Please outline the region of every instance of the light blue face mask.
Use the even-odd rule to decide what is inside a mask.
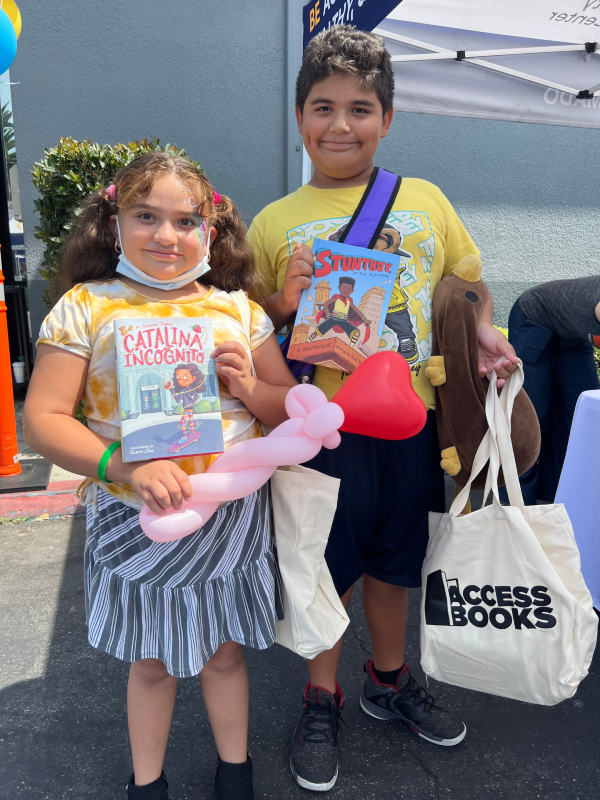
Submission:
[[[211,269],[209,262],[210,234],[204,219],[202,223],[206,239],[206,253],[200,262],[194,267],[172,280],[163,280],[150,276],[136,267],[126,256],[123,249],[120,254],[116,272],[122,275],[149,287],[161,289],[165,291],[181,288],[196,280]],[[123,248],[118,216],[117,217],[117,225],[119,240]]]

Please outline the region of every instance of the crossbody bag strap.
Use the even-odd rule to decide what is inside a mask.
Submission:
[[[339,239],[340,243],[373,249],[389,215],[400,189],[402,178],[394,173],[375,166],[368,184],[352,217]]]

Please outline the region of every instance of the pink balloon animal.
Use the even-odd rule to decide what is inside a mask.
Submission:
[[[293,387],[286,396],[285,407],[290,418],[275,428],[267,437],[240,442],[231,447],[211,464],[207,472],[189,477],[195,494],[191,500],[183,503],[181,509],[168,511],[164,516],[158,516],[145,505],[140,514],[140,524],[147,537],[158,542],[169,542],[189,535],[204,525],[214,513],[221,502],[240,499],[254,492],[266,483],[278,466],[301,464],[315,457],[323,446],[332,450],[340,444],[341,438],[338,431],[344,421],[344,412],[338,404],[328,401],[322,391],[314,386],[305,384]]]

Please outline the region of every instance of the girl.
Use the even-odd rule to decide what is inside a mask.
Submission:
[[[43,323],[38,344],[38,355],[24,414],[27,442],[52,462],[91,479],[85,483],[94,500],[88,511],[85,574],[86,611],[91,645],[131,663],[127,703],[134,772],[128,786],[128,797],[167,800],[167,784],[162,769],[179,677],[199,675],[218,752],[216,798],[253,798],[251,760],[247,753],[248,683],[242,644],[264,649],[274,642],[276,616],[282,617],[278,572],[271,539],[268,488],[222,507],[200,531],[175,543],[153,543],[141,531],[137,515],[144,502],[159,514],[193,496],[188,474],[205,472],[215,455],[124,464],[119,451],[119,419],[113,320],[130,317],[211,317],[226,445],[262,435],[259,421],[273,428],[285,419],[284,397],[295,382],[284,363],[269,319],[255,302],[258,283],[240,219],[230,200],[215,193],[204,175],[187,160],[164,153],[149,153],[134,160],[117,175],[113,186],[97,190],[88,200],[68,241],[61,266],[62,286],[68,290]],[[73,417],[81,399],[88,422],[86,429]],[[258,377],[252,377],[251,357]]]

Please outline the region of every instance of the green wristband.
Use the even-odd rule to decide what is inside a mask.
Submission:
[[[106,483],[112,483],[107,478],[105,472],[107,466],[110,459],[112,455],[117,449],[121,447],[121,442],[114,442],[107,447],[100,460],[98,467],[98,476],[100,480]]]

